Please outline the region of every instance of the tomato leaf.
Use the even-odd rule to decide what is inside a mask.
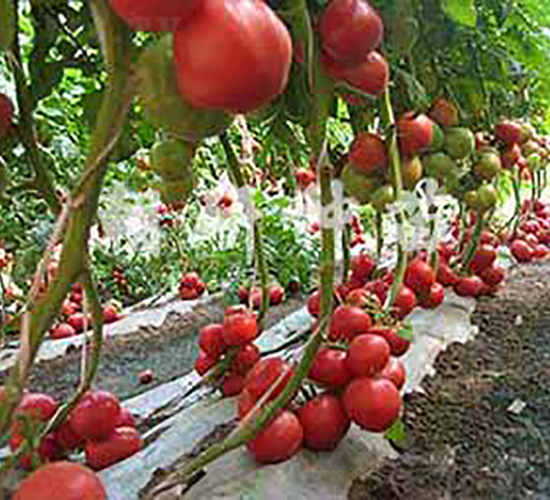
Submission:
[[[457,23],[470,27],[475,27],[477,19],[474,0],[442,0],[442,7],[447,16]]]
[[[408,434],[405,426],[402,420],[399,419],[385,432],[384,437],[398,448],[402,450],[405,450],[411,446],[412,442],[411,438]]]
[[[413,331],[413,327],[411,323],[406,323],[402,325],[401,326],[398,331],[398,336],[406,340],[411,341],[414,339]]]

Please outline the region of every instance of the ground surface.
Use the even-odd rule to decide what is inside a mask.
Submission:
[[[224,308],[221,300],[215,300],[199,305],[189,315],[169,314],[160,328],[142,328],[128,335],[112,337],[107,340],[102,351],[99,373],[94,383],[95,387],[115,393],[121,400],[129,398],[163,383],[173,380],[191,371],[198,352],[197,337],[199,329],[207,324],[222,321]],[[62,357],[40,363],[33,367],[28,388],[33,391],[45,392],[61,400],[73,393],[79,382],[80,370],[81,349],[75,349]],[[266,320],[266,328],[270,327],[292,312],[303,306],[303,299],[299,297],[288,298],[281,306],[270,308]],[[148,385],[141,385],[139,381],[139,373],[147,369],[153,370],[154,382]],[[0,373],[0,380],[5,379],[6,373]]]
[[[398,459],[361,481],[356,481],[348,493],[351,500],[456,500],[503,500],[550,499],[550,262],[544,264],[523,266],[512,271],[507,281],[507,288],[496,297],[480,300],[473,318],[480,330],[475,340],[465,345],[455,344],[439,356],[436,364],[437,374],[422,385],[426,393],[414,393],[407,398],[405,418],[412,444]],[[518,415],[508,409],[517,399],[527,405]]]

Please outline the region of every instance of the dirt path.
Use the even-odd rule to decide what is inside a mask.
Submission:
[[[395,462],[389,463],[375,474],[353,484],[349,496],[350,500],[455,500],[507,500],[550,499],[550,262],[525,266],[513,270],[507,281],[507,288],[496,297],[480,300],[473,319],[481,330],[475,340],[465,345],[454,345],[439,356],[436,364],[437,374],[423,383],[425,394],[415,393],[407,398],[405,418],[412,444]],[[513,402],[527,404],[518,414],[509,410]]]

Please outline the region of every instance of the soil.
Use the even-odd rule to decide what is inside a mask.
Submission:
[[[510,273],[506,288],[495,297],[481,299],[478,304],[472,321],[479,327],[479,333],[474,340],[464,345],[454,344],[439,356],[435,367],[438,372],[423,383],[424,393],[416,392],[406,397],[404,420],[411,444],[396,460],[387,462],[381,469],[354,483],[349,492],[349,500],[455,500],[507,500],[550,499],[550,262],[517,267]],[[516,413],[510,408],[514,402],[527,405]]]
[[[175,313],[170,313],[160,328],[142,328],[130,334],[111,337],[105,342],[102,352],[99,371],[94,383],[95,387],[112,392],[123,400],[149,390],[156,386],[178,378],[191,371],[198,352],[197,339],[199,329],[208,324],[222,321],[224,306],[221,297],[197,305],[191,314],[182,315]],[[32,391],[46,392],[59,400],[63,400],[73,393],[79,382],[80,372],[81,348],[72,348],[65,356],[39,363],[34,366],[30,375],[28,388]],[[265,321],[265,327],[269,328],[288,315],[303,306],[305,300],[300,295],[288,299],[279,306],[270,308]],[[139,374],[145,370],[153,370],[154,382],[145,385],[140,383]],[[0,373],[1,384],[8,373]]]

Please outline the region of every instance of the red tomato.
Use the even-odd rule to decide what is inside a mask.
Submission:
[[[77,334],[76,333],[75,329],[68,324],[64,323],[57,326],[52,330],[50,332],[50,338],[55,339],[62,339],[71,337]]]
[[[372,376],[382,371],[389,361],[391,351],[389,345],[383,337],[371,334],[366,334],[355,337],[351,342],[346,360],[347,366],[353,377],[357,378],[367,376]]]
[[[477,276],[470,276],[466,277],[460,278],[453,288],[456,294],[460,296],[467,297],[475,297],[479,296],[483,288],[484,283],[483,283],[482,279]]]
[[[417,304],[416,295],[411,289],[406,286],[402,286],[399,291],[393,305],[393,313],[397,318],[401,319],[405,317],[412,312],[414,308]]]
[[[92,441],[86,442],[85,449],[86,464],[95,470],[100,470],[126,459],[133,455],[142,449],[143,445],[143,441],[138,431],[131,427],[121,427],[115,429],[106,440],[100,442]]]
[[[84,444],[84,440],[77,435],[72,428],[69,422],[65,421],[61,426],[56,429],[55,434],[56,443],[61,450],[67,451],[71,451],[80,448]]]
[[[203,0],[202,7],[191,20],[179,28],[174,39],[176,69],[180,91],[189,102],[199,108],[220,109],[235,113],[247,113],[266,105],[285,89],[292,60],[292,42],[287,28],[266,3],[261,0],[241,0],[235,1]]]
[[[117,321],[120,317],[118,312],[116,308],[112,305],[106,305],[103,309],[103,320],[105,324],[109,324]]]
[[[357,307],[347,306],[339,306],[334,312],[331,319],[329,329],[329,340],[336,340],[345,339],[350,340],[356,336],[366,332],[372,326],[372,320],[369,314]]]
[[[383,24],[381,18],[366,0],[331,0],[321,14],[318,25],[318,30],[320,34],[322,49],[335,60],[347,65],[359,64],[370,52],[380,45],[383,35]]]
[[[47,435],[41,442],[37,449],[38,455],[42,461],[52,461],[58,458],[60,450],[54,435]],[[8,442],[10,450],[14,452],[22,445],[25,439],[18,429],[18,426],[14,426],[14,430],[13,428]],[[31,470],[32,468],[32,456],[29,452],[20,457],[20,464],[24,469]]]
[[[27,415],[34,419],[41,421],[46,421],[53,417],[58,408],[58,404],[53,398],[48,395],[40,393],[29,393],[24,395],[19,405],[16,410],[16,416],[23,414]]]
[[[259,361],[260,357],[260,352],[257,346],[251,343],[245,345],[240,348],[236,356],[233,361],[232,369],[236,374],[244,375]]]
[[[430,265],[419,258],[415,258],[408,264],[405,276],[405,285],[415,292],[415,293],[420,295],[429,293],[432,286],[436,282],[436,277],[434,272]]]
[[[347,413],[351,420],[365,430],[373,432],[382,432],[386,430],[398,419],[401,408],[401,398],[398,389],[391,381],[384,379],[365,378],[354,379],[347,387],[343,397],[343,403]]]
[[[347,351],[338,349],[328,348],[321,348],[318,352],[309,372],[308,377],[313,381],[333,387],[338,387],[346,385],[351,379],[351,374],[346,363]]]
[[[115,428],[122,427],[136,427],[136,422],[135,418],[130,411],[126,408],[121,407],[120,412],[115,424]]]
[[[360,254],[355,256],[351,258],[350,266],[352,274],[362,280],[368,280],[376,268],[376,263],[374,259],[365,253]]]
[[[200,350],[197,358],[194,365],[194,369],[199,375],[203,376],[208,372],[216,365],[218,360],[209,356],[208,354],[201,350]]]
[[[396,357],[399,357],[405,354],[408,350],[411,344],[410,341],[400,336],[396,328],[389,327],[383,326],[375,326],[368,330],[369,335],[370,334],[378,335],[384,338],[389,345],[391,350],[391,354]]]
[[[418,303],[420,307],[427,309],[435,309],[440,306],[443,302],[445,297],[445,293],[443,285],[437,282],[432,285],[429,293],[423,296],[421,296]]]
[[[295,174],[296,180],[301,190],[305,190],[311,186],[316,180],[316,175],[314,171],[308,168],[298,168]]]
[[[326,56],[322,57],[322,65],[327,74],[333,79],[343,81],[359,91],[369,95],[378,97],[382,95],[389,83],[390,69],[387,61],[379,52],[370,52],[362,62],[354,66],[346,66]]]
[[[380,135],[366,132],[362,132],[355,137],[350,147],[349,156],[349,163],[357,170],[368,175],[374,173],[379,170],[383,171],[386,170],[388,162],[387,157],[386,147],[384,142]],[[368,275],[374,269],[375,264],[370,257],[366,255],[362,255],[374,264]]]
[[[431,145],[433,138],[433,123],[425,114],[416,114],[412,112],[408,112],[399,118],[396,125],[400,150],[404,156],[411,157],[423,152]]]
[[[239,419],[243,419],[254,407],[257,401],[246,388],[242,390],[239,396],[237,404],[237,411]]]
[[[509,120],[504,119],[497,124],[494,129],[494,133],[497,138],[504,142],[509,146],[521,143],[521,126],[518,124]]]
[[[382,304],[386,302],[387,296],[389,289],[389,285],[379,278],[378,280],[372,281],[368,283],[364,286],[365,290],[377,296]]]
[[[199,274],[195,272],[192,272],[184,274],[180,280],[180,286],[182,286],[188,288],[196,288],[199,284],[201,280]]]
[[[12,123],[14,111],[14,107],[12,102],[10,98],[4,94],[0,92],[0,139],[5,138],[12,127]]]
[[[87,317],[83,312],[78,312],[67,318],[67,323],[74,329],[76,333],[80,333],[84,330],[85,326],[89,327],[91,322],[89,317]]]
[[[445,287],[449,286],[453,286],[458,280],[458,278],[449,265],[444,263],[440,263],[438,269],[436,277],[436,281]]]
[[[225,350],[226,348],[223,338],[223,324],[211,324],[202,328],[199,332],[199,337],[198,341],[200,349],[210,356],[211,358],[218,359]]]
[[[494,265],[486,269],[481,273],[479,275],[482,280],[489,286],[496,286],[503,282],[505,278],[506,271],[501,267],[495,264]]]
[[[320,298],[321,294],[320,291],[316,291],[310,295],[307,300],[307,307],[308,311],[312,316],[317,317],[319,316],[320,310]]]
[[[381,306],[381,303],[376,295],[374,295],[363,288],[358,288],[349,292],[346,297],[346,304],[350,306],[356,307],[363,308],[367,307],[367,305],[375,303]]]
[[[73,410],[70,415],[69,421],[71,426],[77,435],[85,439],[96,440],[101,440],[107,438],[114,429],[120,413],[120,404],[117,398],[109,392],[103,391],[91,391],[84,395],[78,404]]]
[[[445,127],[449,127],[458,125],[458,120],[459,120],[457,107],[450,102],[442,98],[437,98],[434,102],[429,112],[429,117],[436,122],[441,126]]]
[[[515,239],[510,246],[511,254],[520,262],[530,262],[533,258],[533,250],[528,243],[519,239]]]
[[[325,393],[310,400],[298,410],[298,417],[302,426],[304,435],[303,442],[305,447],[313,450],[326,451],[333,450],[347,433],[350,426],[350,420],[345,411],[339,398],[329,393]]]
[[[154,373],[151,369],[147,369],[145,370],[144,370],[138,374],[138,378],[140,383],[145,385],[146,384],[150,384],[154,379]]]
[[[61,313],[65,316],[70,316],[74,314],[80,310],[80,305],[72,302],[67,299],[63,304],[61,311]]]
[[[543,244],[539,244],[534,247],[533,253],[533,257],[537,259],[541,259],[545,257],[549,254],[549,250],[547,246]]]
[[[391,381],[396,387],[399,391],[404,386],[406,379],[406,372],[405,368],[403,364],[399,359],[392,357],[386,366],[383,370],[380,375],[383,378]]]
[[[497,256],[496,250],[491,246],[486,244],[482,244],[476,251],[473,259],[470,265],[471,270],[478,275],[486,269],[492,266],[496,260]]]
[[[176,31],[180,25],[188,20],[197,10],[201,3],[201,0],[142,0],[138,1],[128,0],[110,0],[111,7],[132,29],[143,31]]]
[[[230,397],[235,396],[241,393],[244,387],[245,382],[245,378],[241,375],[235,373],[231,373],[225,377],[222,384],[222,392],[225,397]]]
[[[285,292],[284,288],[280,285],[277,284],[277,285],[270,286],[268,291],[269,297],[269,301],[271,305],[278,305],[282,303],[284,301],[285,297]]]
[[[244,305],[232,305],[234,306],[229,306],[224,310],[225,317],[231,316],[237,314],[244,314],[248,313],[248,308]]]
[[[225,317],[223,331],[223,339],[226,345],[231,346],[240,346],[252,342],[256,337],[258,332],[257,327],[257,323],[255,314],[248,311],[244,313],[230,315]]]
[[[252,440],[247,443],[247,449],[258,463],[269,464],[285,461],[289,459],[299,451],[302,445],[303,437],[303,430],[299,420],[292,412],[284,410],[276,416],[273,421],[269,424]]]
[[[14,500],[106,500],[107,496],[105,490],[98,477],[89,469],[80,464],[63,461],[43,465],[23,481],[14,496]]]
[[[293,372],[291,366],[280,357],[262,358],[248,373],[246,377],[245,384],[246,388],[254,398],[258,399],[273,386],[276,384],[270,395],[269,400],[275,399],[282,391],[292,376]]]

